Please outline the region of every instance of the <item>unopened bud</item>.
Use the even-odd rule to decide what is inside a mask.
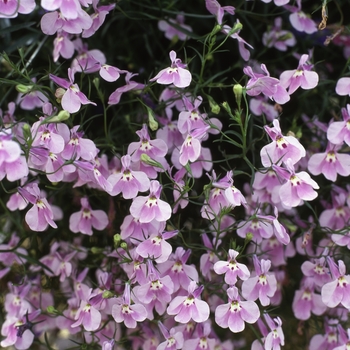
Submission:
[[[48,313],[56,315],[60,313],[59,312],[54,306],[50,305],[51,306],[48,306],[46,310],[47,310]]]
[[[143,153],[144,154],[141,154],[140,160],[144,163],[148,165],[149,165],[160,168],[160,169],[164,169],[162,165],[158,162],[149,157],[147,154]]]
[[[158,128],[158,123],[155,118],[155,115],[152,109],[148,107],[147,108],[148,116],[149,126],[152,131],[156,131]]]
[[[239,22],[238,21],[230,31],[229,30],[228,36],[230,36],[234,34],[239,32],[243,27],[243,25]]]
[[[213,29],[211,34],[214,35],[220,31],[221,31],[222,27],[221,25],[217,24]]]
[[[226,101],[222,103],[223,108],[229,113],[231,113],[231,109],[228,103]]]
[[[97,90],[99,87],[100,83],[100,79],[97,77],[95,77],[92,82],[96,88]]]
[[[242,93],[243,89],[242,85],[238,84],[235,84],[233,88],[233,90],[238,107],[239,106],[241,105]]]
[[[48,118],[47,121],[51,123],[60,122],[67,120],[70,118],[70,114],[69,112],[65,110],[61,110],[58,114],[58,115]]]
[[[211,110],[211,112],[215,114],[219,114],[220,110],[220,107],[214,100],[211,96],[208,96],[208,99]]]
[[[102,298],[105,299],[109,299],[115,296],[116,295],[112,292],[108,290],[105,290],[102,294]]]
[[[120,246],[123,250],[127,250],[128,248],[127,243],[126,242],[122,242],[120,245]]]
[[[92,253],[96,255],[97,254],[99,254],[103,252],[104,250],[103,248],[97,247],[92,247],[91,250]]]
[[[120,234],[116,234],[113,236],[114,248],[116,249],[120,246],[122,239],[121,240],[121,236]]]
[[[31,129],[29,125],[28,124],[24,124],[22,128],[23,132],[23,137],[24,135],[25,140],[29,140],[32,136],[31,133]]]
[[[248,232],[245,238],[246,243],[247,242],[250,242],[253,238],[253,234],[250,232]]]
[[[33,85],[28,85],[28,86],[21,84],[17,84],[19,85],[15,85],[17,86],[15,87],[17,91],[23,94],[24,94],[28,93],[32,91]]]
[[[56,88],[55,96],[58,103],[60,103],[62,98],[66,91],[66,90],[62,88],[58,88],[57,90]]]

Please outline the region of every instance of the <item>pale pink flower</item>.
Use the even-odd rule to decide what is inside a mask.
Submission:
[[[188,287],[188,296],[178,296],[173,299],[170,303],[167,309],[167,313],[170,315],[176,315],[174,319],[176,322],[185,323],[189,322],[192,318],[196,322],[200,323],[206,321],[209,317],[210,312],[208,304],[206,302],[199,299],[200,295],[204,288],[203,286],[197,287],[197,283],[195,281],[191,281]]]
[[[185,40],[189,38],[185,32],[186,31],[189,32],[193,32],[192,28],[188,25],[184,24],[185,19],[184,15],[180,14],[178,14],[175,19],[171,18],[166,21],[162,20],[158,22],[158,28],[162,31],[163,31],[166,38],[170,40],[171,40],[176,37],[180,40],[184,41]],[[180,30],[178,27],[183,28],[185,31]],[[171,24],[175,24],[177,27],[176,27]]]
[[[150,79],[150,81],[156,81],[160,84],[166,84],[164,85],[173,84],[179,88],[184,88],[189,86],[193,77],[189,71],[185,69],[186,64],[181,63],[181,59],[176,58],[176,52],[172,50],[169,54],[172,63],[171,66],[160,71],[154,78]]]
[[[244,301],[240,298],[237,287],[232,287],[227,290],[227,292],[229,303],[220,305],[216,307],[215,314],[215,322],[222,328],[228,328],[234,333],[242,332],[245,328],[245,322],[252,324],[256,322],[260,318],[260,313],[259,309],[257,305],[254,301]]]

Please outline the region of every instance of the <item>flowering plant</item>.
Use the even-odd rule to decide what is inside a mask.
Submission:
[[[350,309],[350,183],[350,73],[350,26],[338,22],[350,9],[347,1],[240,0],[233,6],[226,0],[177,1],[95,0],[0,0],[1,45],[0,86],[0,286],[2,293],[0,308],[1,347],[20,349],[186,350],[281,349],[344,349],[349,347],[350,325],[347,316]]]

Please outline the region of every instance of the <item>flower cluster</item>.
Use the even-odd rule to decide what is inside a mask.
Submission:
[[[350,277],[348,269],[350,242],[350,103],[350,79],[347,75],[350,40],[344,27],[336,27],[334,9],[342,9],[342,0],[333,9],[325,0],[321,6],[321,23],[317,25],[319,5],[283,0],[244,1],[235,8],[213,0],[199,2],[125,1],[110,4],[97,0],[6,0],[0,1],[3,44],[0,115],[0,172],[2,213],[0,217],[0,279],[3,295],[0,315],[2,348],[29,349],[69,349],[73,347],[109,350],[139,349],[152,350],[220,350],[247,349],[277,350],[289,343],[297,348],[340,350],[350,347],[350,327],[347,318],[350,308]],[[327,27],[323,46],[320,51],[320,34]],[[332,45],[343,46],[340,56]],[[296,331],[304,335],[295,340]]]

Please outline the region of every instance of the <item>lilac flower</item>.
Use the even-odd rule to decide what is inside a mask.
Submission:
[[[291,94],[295,92],[299,87],[306,90],[312,89],[316,87],[318,83],[319,79],[318,74],[315,72],[311,71],[312,65],[307,63],[309,55],[305,54],[300,57],[298,68],[295,70],[288,70],[283,72],[280,76],[280,82],[282,87],[286,89],[288,88],[288,93]]]
[[[60,56],[61,56],[66,59],[71,59],[74,54],[74,50],[75,50],[73,42],[69,39],[71,39],[71,35],[66,32],[62,30],[58,30],[57,33],[56,37],[54,40],[53,58],[54,62],[57,62]]]
[[[141,90],[144,88],[144,84],[139,83],[131,80],[132,77],[138,75],[138,74],[127,72],[125,78],[126,85],[123,86],[116,89],[109,97],[108,104],[111,105],[118,104],[120,101],[122,94],[129,91],[136,90]]]
[[[26,93],[19,93],[18,97],[17,98],[17,103],[22,109],[27,110],[32,110],[36,108],[40,108],[42,107],[44,103],[48,101],[48,99],[42,92],[35,89],[35,85],[31,85],[32,86],[26,86]],[[36,78],[32,78],[31,80],[32,80],[34,84],[36,83]]]
[[[204,234],[201,235],[202,240],[205,247],[209,248],[209,250],[205,253],[201,255],[200,262],[200,270],[202,274],[202,276],[211,281],[211,274],[213,270],[213,265],[220,259],[216,256],[213,244],[215,240],[215,238],[214,237],[213,243],[209,240],[208,235],[204,233]],[[217,246],[222,243],[220,239],[217,244]]]
[[[141,322],[145,320],[147,316],[147,312],[145,308],[142,304],[134,303],[136,304],[131,304],[131,299],[130,284],[127,283],[125,286],[125,290],[122,299],[117,301],[117,303],[113,305],[112,310],[112,316],[117,323],[125,322],[124,323],[127,328],[136,328],[137,322]]]
[[[254,49],[251,45],[244,40],[239,34],[241,30],[242,26],[239,20],[237,19],[234,27],[232,29],[231,27],[227,25],[223,25],[222,27],[222,31],[225,35],[229,35],[230,34],[230,37],[237,40],[238,44],[239,52],[244,61],[248,61],[250,57],[250,53],[248,49],[244,46],[248,46],[249,48]],[[233,8],[234,7],[228,6],[227,5],[226,10],[228,13],[227,8]],[[217,17],[221,16],[220,12]],[[230,33],[234,32],[231,35]],[[218,20],[221,18],[217,18]]]
[[[203,350],[201,349],[215,350],[215,347],[216,339],[208,337],[212,334],[212,329],[211,322],[207,321],[208,322],[202,323],[197,325],[196,330],[196,334],[191,337],[193,338],[189,339],[186,339],[183,346],[182,350]]]
[[[133,171],[131,168],[131,157],[127,154],[121,158],[122,165],[122,169],[119,173],[110,175],[107,180],[111,183],[112,187],[110,195],[114,196],[120,193],[122,193],[124,199],[131,199],[136,197],[139,192],[144,192],[148,190],[150,186],[150,180],[144,172],[138,171]]]
[[[181,146],[179,154],[179,161],[182,166],[186,166],[188,162],[195,162],[199,158],[201,151],[201,139],[204,138],[207,133],[209,126],[206,126],[201,128],[190,131],[187,135],[185,140]]]
[[[311,339],[309,349],[312,350],[318,350],[322,349],[327,350],[334,350],[338,344],[339,346],[337,325],[339,321],[334,319],[325,319],[324,326],[325,330],[325,334],[324,335],[318,334],[314,335]]]
[[[291,160],[288,158],[286,162],[287,170],[280,167],[274,165],[273,168],[279,175],[287,181],[280,187],[279,191],[279,195],[282,203],[287,207],[295,207],[301,204],[303,200],[310,201],[315,199],[318,195],[315,189],[319,189],[318,184],[313,180],[311,178],[309,174],[303,171],[295,173],[294,167]]]
[[[289,95],[285,89],[280,83],[280,81],[276,78],[271,77],[269,72],[263,63],[261,66],[262,73],[253,72],[252,68],[249,66],[243,68],[243,72],[251,78],[247,81],[246,89],[247,89],[246,93],[250,96],[256,96],[262,93],[266,96],[272,99],[279,104],[283,104],[289,101],[290,99]]]
[[[166,202],[160,199],[160,196],[162,188],[158,181],[154,180],[150,182],[150,196],[141,196],[134,198],[130,208],[130,212],[133,217],[138,218],[141,223],[146,223],[150,222],[155,219],[157,221],[167,221],[171,216],[171,209],[170,205]]]
[[[81,198],[80,202],[81,202],[82,207],[80,211],[72,214],[69,220],[69,227],[72,232],[77,233],[79,232],[85,234],[92,236],[93,232],[92,227],[97,230],[101,230],[105,229],[109,222],[107,214],[101,210],[92,210],[87,198]]]
[[[278,112],[274,106],[268,103],[267,102],[267,98],[265,97],[259,97],[257,98],[251,98],[249,102],[249,108],[251,112],[257,116],[265,115],[266,119],[270,122],[271,122],[278,117]]]
[[[226,12],[232,15],[236,14],[235,13],[235,8],[231,6],[221,6],[217,0],[206,0],[206,7],[208,11],[212,14],[216,16],[217,21],[220,25],[222,24],[222,20],[225,13]]]
[[[188,70],[184,69],[187,65],[182,63],[180,59],[176,58],[176,52],[172,50],[169,54],[172,63],[170,67],[162,70],[153,78],[149,81],[155,81],[160,84],[166,84],[164,85],[173,84],[179,88],[184,88],[189,86],[191,82],[192,78],[191,74]]]
[[[341,113],[342,111],[343,121],[333,121],[329,126],[327,132],[327,139],[332,143],[336,145],[341,144],[344,142],[349,146],[350,146],[350,105],[348,104],[347,103],[347,108],[342,108]],[[350,77],[349,79],[349,88],[350,86]],[[349,89],[349,93],[350,95],[350,91]]]
[[[42,32],[47,35],[51,35],[55,34],[59,30],[63,30],[68,33],[73,34],[80,34],[85,29],[89,29],[92,24],[92,20],[88,14],[84,10],[80,9],[78,12],[78,17],[72,19],[68,19],[64,17],[62,13],[58,11],[51,12],[45,13],[41,19],[40,25]]]
[[[215,322],[222,328],[228,328],[234,333],[242,332],[245,328],[245,322],[252,324],[258,320],[260,316],[260,312],[258,307],[256,303],[252,301],[245,301],[241,300],[236,287],[232,287],[227,290],[228,299],[229,303],[218,306],[215,311]]]
[[[17,316],[12,315],[6,319],[2,326],[1,330],[1,334],[7,337],[1,341],[0,345],[3,347],[15,346],[16,349],[25,350],[30,348],[33,342],[34,338],[34,334],[31,329],[34,325],[31,321],[35,319],[41,312],[41,310],[35,310],[35,311],[21,315]]]
[[[169,259],[165,262],[157,265],[158,268],[162,276],[170,276],[174,284],[174,292],[176,292],[181,288],[187,290],[191,281],[198,282],[199,279],[197,270],[194,265],[190,265],[186,264],[186,263],[190,256],[191,250],[186,251],[181,247],[177,247],[177,248],[174,254],[170,255]]]
[[[171,238],[177,235],[178,231],[172,231],[170,232],[156,233],[152,233],[150,237],[144,241],[139,244],[136,249],[136,253],[145,258],[153,258],[157,263],[161,263],[167,261],[172,251],[172,247],[166,240]]]
[[[214,271],[218,274],[225,274],[225,283],[231,286],[235,285],[238,277],[242,280],[246,280],[250,277],[250,273],[246,265],[236,262],[236,258],[240,253],[232,249],[229,249],[228,256],[228,261],[219,261],[214,264]]]
[[[53,212],[51,207],[46,198],[43,197],[37,184],[35,182],[30,186],[26,186],[26,188],[18,188],[19,193],[28,201],[34,206],[30,209],[29,209],[25,216],[25,220],[31,230],[39,232],[46,230],[49,225],[54,228],[57,228],[57,226],[53,220]]]
[[[265,339],[264,349],[267,350],[279,350],[280,346],[284,346],[284,334],[282,328],[282,322],[280,318],[278,317],[273,319],[266,313],[264,313],[264,316],[265,320],[271,331],[267,335]]]
[[[18,13],[23,14],[28,14],[32,12],[35,8],[36,5],[35,0],[9,0],[5,1],[0,1],[0,18],[13,18],[17,17]]]
[[[348,309],[350,308],[350,275],[345,275],[346,271],[346,267],[343,261],[341,260],[338,261],[338,267],[333,259],[328,256],[327,258],[327,262],[332,275],[333,281],[327,283],[322,287],[321,292],[322,300],[325,305],[331,308],[333,308],[341,304]]]
[[[336,152],[341,148],[341,145],[335,145],[328,143],[325,153],[317,153],[312,155],[309,160],[308,165],[308,169],[312,175],[317,175],[322,174],[329,180],[335,182],[338,174],[344,176],[350,176],[350,155]]]
[[[308,320],[311,316],[311,312],[316,315],[322,315],[326,311],[327,307],[322,300],[321,295],[314,293],[315,286],[312,279],[306,279],[302,286],[300,290],[296,290],[293,301],[292,306],[293,311],[296,318],[302,320]]]
[[[92,291],[92,287],[84,296],[80,303],[80,307],[76,313],[75,318],[76,322],[71,324],[71,328],[78,327],[82,325],[86,331],[96,331],[99,327],[101,323],[102,318],[101,314],[89,301]]]
[[[41,5],[45,10],[50,11],[54,11],[59,9],[64,17],[68,19],[76,19],[78,16],[80,10],[81,12],[81,6],[79,2],[80,1],[58,0],[53,1],[47,0],[41,0]]]
[[[174,27],[172,24],[177,24],[175,25],[189,32],[193,31],[191,27],[188,25],[184,25],[185,18],[182,14],[178,14],[175,19],[170,18],[168,21],[162,20],[158,22],[158,28],[162,31],[163,31],[166,38],[170,40],[171,40],[176,37],[180,40],[184,41],[184,40],[188,39],[188,37],[186,33],[180,29]]]
[[[178,331],[177,332],[175,328],[171,328],[170,330],[166,329],[162,322],[159,321],[158,325],[163,335],[166,340],[158,345],[157,349],[155,350],[173,350],[182,349],[184,341],[184,337],[182,333],[183,332]]]
[[[342,78],[341,78],[337,81],[336,88],[335,90],[338,95],[343,96],[350,95],[350,78],[346,77]]]
[[[312,278],[314,282],[318,287],[322,287],[331,280],[329,270],[326,266],[326,261],[324,257],[322,257],[318,259],[313,259],[313,261],[306,261],[301,265],[301,269],[304,275],[305,276],[309,278],[309,279]]]
[[[289,15],[290,22],[295,29],[301,32],[304,32],[308,34],[312,34],[318,30],[315,22],[306,14],[301,10],[301,0],[296,0],[297,6],[291,6],[287,5],[286,7],[289,11],[293,12]]]
[[[188,287],[188,296],[178,296],[173,299],[170,303],[167,309],[167,313],[170,315],[176,315],[174,319],[176,322],[185,323],[189,322],[192,318],[196,322],[200,323],[206,321],[209,317],[210,310],[208,305],[206,302],[199,299],[200,295],[204,288],[203,286],[197,287],[197,283],[195,281],[191,281]]]
[[[274,295],[277,289],[277,281],[275,275],[268,272],[271,266],[271,261],[262,259],[260,262],[255,254],[253,257],[253,261],[255,269],[255,276],[249,278],[243,282],[242,287],[242,294],[245,299],[254,301],[259,298],[262,306],[266,306],[270,304],[270,300]]]
[[[83,30],[82,37],[85,38],[91,37],[102,25],[104,22],[107,15],[110,11],[114,9],[115,5],[116,4],[111,4],[103,6],[97,6],[99,2],[99,0],[93,0],[92,3],[93,8],[95,12],[90,16],[92,20],[92,22],[91,27]]]
[[[274,47],[281,51],[286,51],[288,46],[293,46],[296,44],[296,40],[292,32],[284,30],[282,30],[282,17],[277,17],[274,22],[274,26],[267,32],[264,33],[262,39],[263,44],[267,47]],[[286,0],[287,3],[290,0]]]
[[[269,167],[273,164],[277,164],[290,158],[293,164],[297,163],[300,159],[306,155],[305,149],[300,143],[294,136],[283,136],[281,130],[279,122],[276,118],[273,122],[273,127],[271,128],[267,126],[263,127],[272,140],[272,142],[262,148],[260,154],[262,163],[264,167]]]
[[[91,104],[96,105],[96,103],[90,101],[80,90],[77,84],[74,84],[74,70],[68,68],[69,81],[65,79],[60,78],[54,75],[50,74],[50,79],[54,81],[58,85],[66,90],[63,95],[61,102],[62,108],[70,113],[74,113],[79,111],[82,105]]]

